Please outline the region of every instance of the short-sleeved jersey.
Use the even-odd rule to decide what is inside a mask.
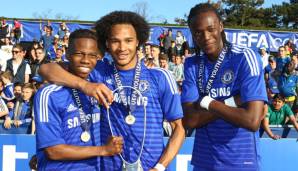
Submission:
[[[80,92],[79,95],[83,109],[87,117],[92,119],[90,129],[91,138],[87,143],[81,141],[80,137],[83,130],[80,123],[79,109],[72,94],[72,89],[52,84],[39,89],[34,100],[34,106],[36,129],[36,140],[38,164],[38,170],[42,171],[45,170],[63,170],[67,171],[92,170],[100,170],[100,158],[96,157],[88,159],[75,161],[60,161],[48,160],[43,150],[48,147],[63,144],[78,146],[100,146],[100,110],[96,101]]]
[[[218,119],[202,127],[197,129],[195,139],[192,160],[192,164],[197,168],[201,168],[209,170],[230,170],[228,171],[237,170],[259,170],[259,156],[258,145],[259,139],[258,134],[239,127],[223,120],[224,119]],[[241,95],[241,100],[243,103],[256,100],[267,101],[267,98],[264,79],[264,73],[262,69],[262,63],[259,55],[250,49],[236,46],[231,46],[226,54],[223,62],[216,75],[209,95],[216,100],[222,101],[232,96],[239,94]],[[201,57],[197,56],[186,58],[185,65],[185,79],[182,88],[182,103],[193,102],[197,101],[200,97],[198,89],[198,72]],[[203,86],[205,87],[208,77],[212,71],[215,63],[210,62],[203,53],[205,62],[205,66]]]
[[[265,117],[269,119],[269,124],[274,125],[281,125],[285,124],[286,117],[288,117],[294,115],[294,114],[289,105],[288,104],[284,104],[281,108],[280,110],[275,110],[273,106],[274,105],[269,105],[268,108],[268,113]]]
[[[142,61],[141,75],[138,89],[141,93],[143,97],[143,101],[146,107],[146,131],[145,140],[141,161],[144,171],[154,167],[159,160],[164,149],[163,138],[163,129],[162,124],[164,119],[172,121],[182,118],[183,114],[181,105],[180,96],[178,93],[176,83],[172,75],[167,71],[159,68],[153,69],[148,69]],[[113,132],[115,135],[122,136],[124,140],[124,154],[123,152],[124,159],[131,163],[137,160],[141,147],[144,129],[144,109],[141,103],[140,95],[137,98],[137,106],[132,113],[136,117],[136,121],[133,125],[129,125],[124,121],[129,111],[124,106],[119,97],[119,93],[114,93],[114,101],[110,108],[110,118],[112,125]],[[116,90],[116,85],[113,73],[113,65],[106,62],[103,62],[106,64],[97,64],[96,71],[92,73],[91,80],[104,83],[112,90]],[[103,157],[102,170],[121,170],[122,162],[119,155],[112,157]],[[105,143],[107,139],[111,134],[107,118],[107,111],[103,110],[101,126],[101,140]],[[120,70],[119,73],[121,81],[123,86],[132,86],[133,82],[135,69],[130,70]]]

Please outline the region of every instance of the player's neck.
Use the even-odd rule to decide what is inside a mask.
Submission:
[[[207,57],[209,61],[213,62],[217,61],[217,60],[219,57],[223,49],[223,43],[220,43],[220,44],[216,52],[212,53],[213,54],[208,54]]]
[[[137,63],[138,59],[137,57],[134,57],[129,63],[122,65],[118,63],[116,63],[116,68],[119,70],[130,70],[135,68]]]

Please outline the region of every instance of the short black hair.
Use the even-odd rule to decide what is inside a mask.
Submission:
[[[94,28],[96,30],[98,37],[99,44],[103,45],[101,50],[104,52],[107,50],[106,44],[107,39],[108,40],[111,33],[111,29],[113,25],[120,24],[131,24],[134,28],[136,32],[137,38],[139,42],[139,46],[145,44],[149,37],[149,26],[145,19],[139,15],[133,12],[127,11],[114,11],[104,16],[97,21]]]
[[[278,93],[273,96],[273,100],[278,99],[284,102],[285,100],[284,96],[281,94]]]
[[[81,38],[86,38],[95,40],[97,43],[98,49],[100,49],[100,44],[98,44],[98,37],[95,31],[94,31],[87,29],[78,29],[76,30],[70,34],[69,39],[69,47],[73,46],[75,40]],[[67,49],[70,50],[70,48]]]
[[[217,17],[220,22],[222,22],[222,19],[219,13],[219,12],[215,6],[209,3],[202,3],[195,5],[192,9],[191,7],[190,13],[189,13],[187,21],[189,28],[192,28],[193,21],[195,18],[197,16],[203,13],[209,12],[213,12]],[[223,32],[222,30],[221,35],[224,47],[225,46],[230,46],[230,43],[227,41],[226,36],[223,29]],[[199,53],[200,50],[199,47],[197,47],[196,43],[194,43],[196,51],[196,53]]]

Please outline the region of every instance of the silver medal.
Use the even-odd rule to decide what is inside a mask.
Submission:
[[[90,134],[86,131],[84,131],[81,135],[81,140],[84,142],[88,142],[90,139]]]
[[[133,115],[129,113],[125,118],[126,123],[130,125],[134,124],[136,119],[135,118]]]

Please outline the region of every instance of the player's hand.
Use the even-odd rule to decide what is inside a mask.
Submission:
[[[15,127],[18,127],[23,123],[19,120],[15,120],[14,123]]]
[[[275,140],[277,140],[281,138],[281,136],[279,135],[273,134],[275,135],[269,137]]]
[[[6,129],[10,129],[11,127],[11,119],[12,118],[8,117],[5,119],[4,126]]]
[[[122,152],[123,148],[123,138],[121,137],[111,136],[113,137],[109,137],[107,144],[104,147],[106,156],[110,156],[118,154]]]
[[[29,163],[30,169],[35,170],[37,170],[37,159],[36,155],[33,155],[31,158]]]
[[[86,95],[91,96],[97,99],[99,103],[103,105],[107,108],[109,107],[109,106],[113,101],[113,95],[111,90],[103,84],[101,83],[96,83],[86,82],[81,89]]]
[[[157,169],[153,168],[153,169],[148,170],[150,171],[159,171]]]

